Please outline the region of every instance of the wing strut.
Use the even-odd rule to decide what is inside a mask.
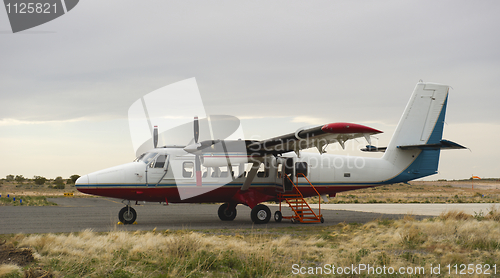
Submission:
[[[245,191],[248,190],[252,182],[256,175],[261,163],[260,161],[254,161],[251,170],[247,176],[243,185],[241,188],[241,191]]]
[[[233,170],[232,165],[230,160],[228,151],[225,143],[224,140],[221,140],[221,143],[225,154],[228,167],[228,173],[231,177],[234,182],[234,180],[235,178],[233,174]]]

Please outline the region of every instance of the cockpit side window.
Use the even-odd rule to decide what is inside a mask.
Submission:
[[[145,153],[143,154],[134,160],[136,162],[142,162],[146,164],[149,164],[152,160],[158,153]]]
[[[150,168],[164,168],[166,161],[166,155],[158,155],[155,161],[151,162]]]

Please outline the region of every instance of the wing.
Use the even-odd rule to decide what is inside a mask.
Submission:
[[[250,140],[208,140],[187,146],[183,149],[188,153],[208,155],[212,158],[223,158],[219,163],[226,162],[227,154],[249,157],[262,157],[268,155],[276,155],[293,151],[298,153],[301,150],[316,147],[320,153],[324,153],[327,145],[333,143],[339,143],[343,149],[346,141],[352,139],[363,137],[371,144],[370,136],[376,134],[383,132],[363,125],[350,123],[331,123],[329,124],[299,129],[295,133],[291,133],[276,137],[260,141]]]
[[[331,123],[329,124],[306,128],[299,129],[295,133],[291,133],[265,140],[253,142],[247,145],[247,153],[255,155],[262,155],[271,154],[275,155],[292,151],[297,152],[301,150],[316,147],[320,153],[325,153],[325,147],[329,144],[338,142],[343,148],[346,141],[351,139],[363,137],[371,144],[370,136],[376,134],[383,132],[363,125],[350,123]]]

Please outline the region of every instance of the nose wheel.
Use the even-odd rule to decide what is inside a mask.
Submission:
[[[120,211],[118,216],[121,223],[122,222],[124,224],[133,224],[135,221],[137,217],[137,213],[136,212],[132,207],[128,206],[125,207],[120,210]]]

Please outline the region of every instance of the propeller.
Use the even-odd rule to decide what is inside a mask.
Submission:
[[[196,153],[195,154],[195,160],[196,180],[196,185],[198,186],[202,186],[202,182],[201,165],[201,155]],[[196,146],[198,146],[199,132],[199,123],[198,118],[196,115],[194,118],[194,142]]]
[[[200,131],[199,124],[199,120],[197,116],[194,116],[193,129],[194,134],[193,139],[194,143],[184,147],[184,151],[195,155],[195,160],[196,182],[197,186],[202,186],[202,176],[201,169],[203,150],[210,147],[215,145],[221,142],[223,142],[224,148],[225,148],[224,142],[221,140],[206,140],[199,142],[199,135]],[[227,150],[225,149],[226,154]]]
[[[154,148],[157,148],[158,140],[158,127],[156,126],[154,126],[153,135],[153,140]]]
[[[196,115],[194,118],[194,139],[195,143],[198,143],[199,135],[199,123],[198,118]]]

